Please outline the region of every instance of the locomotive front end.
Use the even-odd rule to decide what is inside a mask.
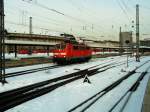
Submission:
[[[53,51],[53,61],[54,63],[63,64],[66,60],[67,55],[66,50],[66,45],[64,44],[60,44],[56,45],[55,51],[54,49]]]

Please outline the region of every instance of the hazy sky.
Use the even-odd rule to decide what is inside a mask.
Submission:
[[[56,34],[62,32],[71,33],[78,36],[86,37],[90,39],[107,40],[118,40],[119,30],[120,25],[123,31],[130,31],[132,30],[135,34],[135,27],[133,28],[130,26],[135,26],[135,22],[132,23],[133,19],[135,21],[135,12],[136,4],[140,4],[140,34],[142,39],[150,36],[144,34],[150,34],[150,27],[149,29],[150,24],[149,19],[150,21],[150,0],[32,0],[32,2],[26,2],[31,0],[4,0],[5,2],[5,20],[6,25],[5,26],[8,31],[13,32],[24,32],[29,33],[29,16],[33,17],[33,32],[39,34]]]

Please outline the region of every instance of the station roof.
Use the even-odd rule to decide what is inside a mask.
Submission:
[[[85,41],[90,41],[98,43],[104,43],[108,42],[115,43],[120,43],[118,41],[114,41],[108,40],[101,41],[89,39],[82,39]]]
[[[34,38],[47,39],[61,40],[63,40],[66,38],[59,36],[43,35],[33,34],[29,34],[17,33],[9,33],[8,32],[7,37],[15,37],[28,38]]]
[[[35,42],[31,41],[17,40],[5,40],[5,44],[8,45],[30,45],[43,46],[51,46],[56,45],[56,43],[50,42]]]

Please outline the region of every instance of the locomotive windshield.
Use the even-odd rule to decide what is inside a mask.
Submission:
[[[89,50],[90,48],[88,46],[82,45],[74,45],[73,48],[75,50]]]
[[[57,44],[56,47],[56,49],[65,49],[65,44]]]

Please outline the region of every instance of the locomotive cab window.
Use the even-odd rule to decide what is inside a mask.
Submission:
[[[87,45],[86,49],[89,50],[90,49]]]
[[[80,50],[85,50],[85,47],[84,46],[80,46]]]
[[[56,49],[65,49],[66,45],[65,47],[65,44],[57,44],[56,47]]]
[[[73,46],[74,51],[75,50],[79,49],[78,46]]]

